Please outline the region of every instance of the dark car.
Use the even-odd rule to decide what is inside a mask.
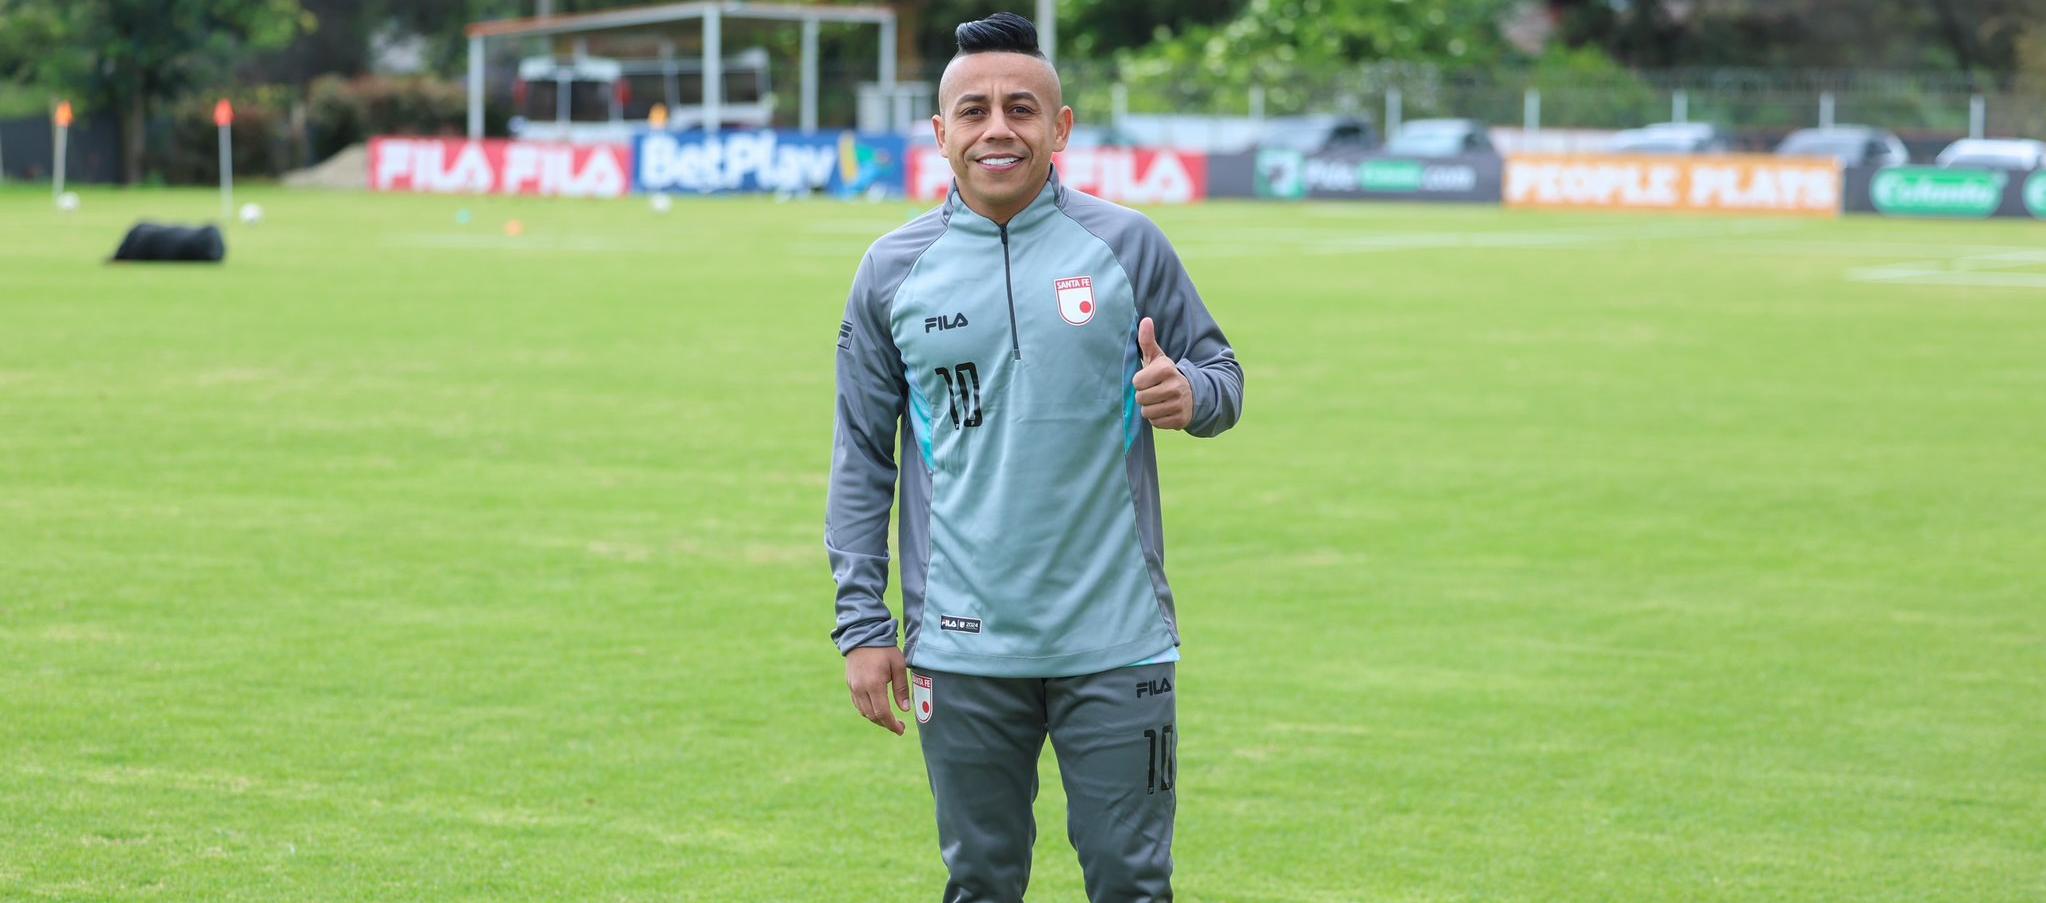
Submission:
[[[1425,157],[1449,157],[1469,155],[1488,155],[1496,153],[1489,139],[1489,128],[1481,121],[1470,119],[1423,119],[1406,122],[1384,148],[1388,156]]]
[[[1280,148],[1309,154],[1337,150],[1369,150],[1378,144],[1377,130],[1370,121],[1355,117],[1326,115],[1269,118],[1265,120],[1258,134],[1257,145],[1262,148]]]
[[[1839,125],[1827,128],[1808,128],[1791,133],[1776,149],[1775,154],[1783,156],[1806,156],[1833,157],[1846,167],[1903,165],[1910,162],[1908,151],[1902,141],[1892,132],[1867,126],[1851,125]]]
[[[1615,134],[1608,149],[1612,152],[1626,154],[1668,154],[1681,155],[1726,153],[1731,149],[1733,142],[1727,132],[1717,126],[1705,123],[1689,123],[1665,122],[1621,131]]]

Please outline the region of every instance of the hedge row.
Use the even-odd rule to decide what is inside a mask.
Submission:
[[[241,177],[271,177],[318,162],[352,144],[380,134],[459,135],[466,129],[466,91],[462,82],[424,77],[324,76],[315,80],[302,95],[291,86],[273,85],[238,88],[227,96],[236,111],[232,132],[235,173]],[[211,114],[218,95],[194,96],[169,104],[153,122],[148,139],[149,165],[153,177],[171,183],[211,182],[217,175],[217,130]],[[493,135],[504,132],[505,110],[486,106],[486,127]]]

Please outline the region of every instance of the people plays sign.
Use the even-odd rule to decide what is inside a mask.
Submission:
[[[1207,158],[1201,153],[1139,148],[1097,148],[1085,150],[1067,150],[1054,158],[1062,184],[1116,203],[1133,204],[1171,204],[1196,202],[1207,197]],[[954,177],[949,163],[935,147],[919,146],[908,153],[908,190],[912,199],[928,201],[945,198]]]
[[[534,195],[577,197],[617,197],[627,194],[631,185],[631,148],[621,145],[576,145],[539,142],[398,137],[376,137],[370,141],[370,180],[373,191]]]
[[[1687,157],[1515,155],[1507,159],[1504,183],[1504,201],[1508,207],[1632,209],[1837,216],[1841,208],[1841,177],[1838,163],[1830,159],[1744,155]]]

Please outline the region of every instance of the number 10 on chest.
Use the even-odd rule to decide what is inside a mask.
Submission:
[[[971,362],[960,362],[950,368],[940,367],[934,371],[945,382],[947,390],[948,411],[954,428],[972,428],[981,426],[983,421],[980,381],[976,365]]]

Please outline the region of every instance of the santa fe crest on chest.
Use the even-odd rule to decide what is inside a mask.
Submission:
[[[1093,292],[1093,282],[1089,275],[1056,279],[1054,286],[1060,314],[1065,323],[1075,326],[1083,326],[1093,318],[1096,308]]]

